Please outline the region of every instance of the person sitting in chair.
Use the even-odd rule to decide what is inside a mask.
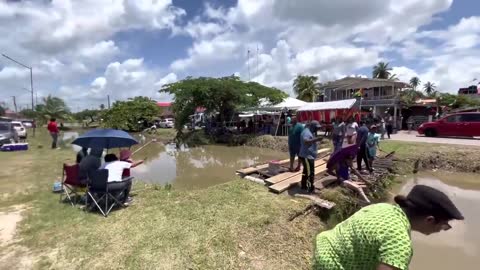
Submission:
[[[135,162],[134,164],[124,161],[120,161],[115,154],[107,154],[104,159],[105,159],[105,164],[101,167],[108,170],[108,181],[109,189],[122,191],[123,195],[120,199],[126,206],[128,203],[132,199],[128,197],[130,192],[132,183],[131,178],[124,179],[122,176],[124,170],[132,168],[140,164]]]

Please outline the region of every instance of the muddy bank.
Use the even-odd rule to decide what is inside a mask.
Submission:
[[[420,152],[412,152],[410,157],[397,160],[401,173],[414,172],[424,170],[439,170],[475,173],[480,172],[480,149],[476,148],[465,148],[453,146],[449,146],[447,147],[435,147],[432,151],[428,152],[418,151]]]

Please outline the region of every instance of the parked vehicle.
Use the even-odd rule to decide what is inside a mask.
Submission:
[[[16,131],[20,139],[26,139],[27,137],[27,130],[23,124],[19,121],[12,121],[11,123]]]
[[[417,130],[419,134],[424,134],[429,137],[440,136],[450,136],[473,137],[480,136],[480,112],[471,112],[469,113],[458,113],[449,115],[438,120],[433,122],[423,123]]]
[[[21,121],[24,127],[28,128],[32,128],[33,126],[33,121],[31,120],[23,120]]]
[[[159,124],[159,127],[162,128],[173,128],[174,126],[174,119],[172,118],[167,118],[162,120],[161,120]]]
[[[4,144],[8,144],[18,142],[18,135],[15,129],[11,123],[12,122],[6,122],[0,121],[0,146]]]

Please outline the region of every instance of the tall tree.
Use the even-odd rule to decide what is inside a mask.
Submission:
[[[296,79],[294,80],[293,87],[294,92],[297,96],[298,99],[309,102],[315,102],[320,93],[316,85],[318,78],[319,77],[314,76],[302,75],[298,75]]]
[[[391,74],[388,79],[394,81],[399,81],[399,77],[398,79],[397,74]]]
[[[118,101],[114,102],[111,108],[102,112],[103,124],[106,127],[131,131],[140,131],[147,127],[145,124],[151,124],[159,115],[160,110],[156,103],[147,97],[138,96],[138,97],[128,99],[127,101]],[[92,111],[87,112],[91,113]]]
[[[48,96],[43,98],[43,104],[37,106],[37,110],[39,114],[39,116],[46,120],[50,118],[65,119],[69,118],[70,111],[65,102],[63,99],[49,95]]]
[[[421,82],[419,78],[415,76],[416,77],[412,77],[410,80],[410,84],[414,91],[415,90],[416,90],[418,86],[419,86]]]
[[[435,84],[430,82],[429,80],[428,82],[424,84],[424,90],[427,95],[430,96],[434,93],[436,88]]]
[[[174,102],[172,107],[175,114],[175,127],[180,133],[186,123],[188,123],[189,117],[194,113],[196,108],[201,107],[205,108],[207,112],[218,112],[221,120],[229,118],[234,114],[235,110],[249,108],[258,106],[262,100],[275,104],[281,102],[287,95],[280,90],[268,87],[255,82],[242,82],[238,76],[229,76],[220,78],[201,77],[197,78],[187,77],[186,79],[173,83],[164,85],[160,91],[174,95]]]
[[[390,71],[393,69],[389,67],[389,63],[381,62],[378,63],[378,64],[373,67],[372,77],[374,78],[383,79],[387,79],[389,78],[391,74]]]

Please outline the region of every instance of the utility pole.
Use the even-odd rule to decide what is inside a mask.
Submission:
[[[108,109],[110,109],[111,108],[110,103],[110,97],[111,96],[107,95]]]
[[[15,113],[19,112],[17,110],[16,97],[14,96],[12,96],[13,100],[13,102]]]
[[[17,64],[26,68],[30,70],[30,77],[31,91],[31,100],[32,110],[34,110],[34,97],[33,80],[33,68],[22,63],[4,54],[2,54],[2,56]]]
[[[248,81],[252,80],[251,79],[250,66],[250,50],[248,50],[247,53],[247,59],[248,75]]]

